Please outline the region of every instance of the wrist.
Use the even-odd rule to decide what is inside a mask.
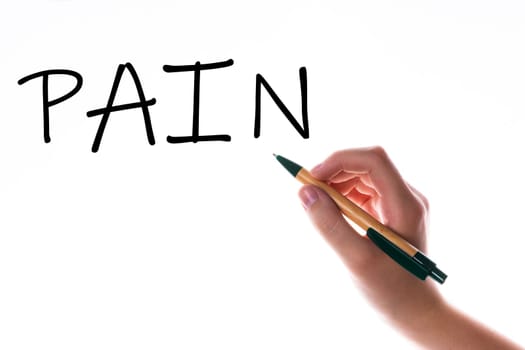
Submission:
[[[453,310],[449,304],[439,295],[421,311],[419,316],[413,318],[412,322],[407,323],[405,333],[412,341],[427,349],[440,348],[435,346],[442,343],[442,338],[447,337],[447,326],[456,322],[452,321],[455,317]]]
[[[388,315],[388,319],[393,326],[411,340],[420,345],[428,348],[432,348],[432,344],[441,336],[446,336],[443,332],[444,328],[443,325],[450,321],[454,315],[451,308],[433,285],[427,285],[416,292],[405,296],[405,301],[401,303]],[[429,281],[424,283],[433,283]]]

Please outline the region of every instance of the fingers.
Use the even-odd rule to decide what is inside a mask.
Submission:
[[[375,251],[370,241],[358,234],[348,223],[344,218],[336,205],[326,193],[315,186],[307,185],[302,187],[299,192],[299,196],[308,215],[313,224],[329,244],[338,254],[349,268],[355,269],[363,263],[369,260],[371,256]]]
[[[384,150],[380,147],[372,147],[370,148],[353,149],[336,152],[311,171],[312,175],[324,181],[331,181],[333,179],[337,181],[345,178],[344,172],[358,175],[363,178],[365,186],[368,179],[371,185],[380,197],[385,197],[387,200],[401,197],[411,192]],[[394,205],[397,203],[389,203]]]
[[[341,173],[335,177],[338,179],[331,179],[329,185],[345,196],[360,207],[373,216],[381,220],[383,219],[382,215],[377,209],[377,205],[380,199],[379,195],[373,187],[372,187],[370,182],[366,175],[357,175],[349,173]],[[341,176],[345,174],[347,176]]]
[[[356,176],[344,182],[329,182],[330,185],[344,195],[348,194],[354,190],[360,193],[371,197],[378,196],[376,190],[372,187],[367,185],[362,182],[360,177]]]
[[[369,213],[414,244],[424,245],[420,234],[425,231],[427,202],[422,195],[406,183],[384,150],[380,146],[368,148],[352,149],[336,152],[311,171],[313,176],[328,182],[336,189],[346,191],[344,195]]]

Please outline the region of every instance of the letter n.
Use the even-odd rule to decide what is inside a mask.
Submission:
[[[262,75],[258,74],[256,76],[256,92],[255,115],[255,120],[254,137],[257,138],[260,136],[261,112],[261,85],[263,86],[284,115],[296,130],[303,138],[308,139],[309,137],[308,113],[307,108],[307,73],[305,67],[301,67],[299,70],[301,93],[302,115],[302,120],[303,126],[300,125],[289,110],[277,95]]]

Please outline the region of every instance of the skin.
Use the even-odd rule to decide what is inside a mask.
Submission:
[[[424,282],[414,277],[376,247],[368,238],[357,233],[342,215],[337,207],[324,191],[314,186],[306,185],[299,190],[299,197],[312,223],[338,255],[351,273],[356,285],[372,305],[387,319],[390,324],[411,340],[427,349],[522,349],[508,340],[463,314],[446,303],[437,289],[437,284],[428,277]],[[428,209],[428,200],[404,180],[382,147],[340,150],[311,170],[313,176],[328,183],[425,253]]]

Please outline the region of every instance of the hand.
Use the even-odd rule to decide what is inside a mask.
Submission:
[[[415,323],[418,316],[424,317],[441,299],[432,281],[420,281],[404,269],[378,248],[367,238],[357,233],[347,222],[331,199],[321,190],[313,186],[304,186],[299,193],[305,207],[313,223],[328,242],[340,256],[354,277],[358,286],[369,300],[390,320],[404,322],[404,316],[409,315]],[[335,153],[311,171],[313,176],[328,183],[370,214],[424,252],[426,243],[426,224],[428,208],[428,202],[422,195],[405,182],[382,148],[374,148],[346,150]]]
[[[305,185],[299,192],[300,198],[312,222],[341,258],[350,271],[358,286],[369,300],[395,327],[412,340],[428,349],[503,349],[514,350],[522,348],[456,310],[445,302],[437,290],[435,282],[428,277],[424,282],[418,279],[399,265],[372,243],[368,238],[357,233],[345,219],[336,205],[324,191],[312,185]],[[384,150],[379,147],[355,149],[336,152],[310,172],[313,176],[328,183],[348,198],[424,252],[426,248],[426,228],[428,209],[428,202],[424,196],[404,181]]]
[[[429,316],[442,306],[442,301],[435,284],[429,277],[424,282],[418,279],[400,266],[371,242],[368,238],[357,233],[347,222],[331,199],[320,188],[306,185],[300,191],[300,198],[313,223],[332,247],[339,255],[352,274],[358,286],[374,306],[392,322],[399,326],[420,327]],[[428,203],[424,196],[404,181],[384,150],[378,147],[363,149],[354,149],[336,152],[310,172],[313,176],[328,183],[348,198],[425,253],[426,247],[426,230]]]

